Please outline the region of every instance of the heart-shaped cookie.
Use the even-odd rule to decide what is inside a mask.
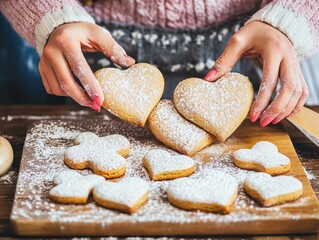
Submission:
[[[183,155],[173,156],[165,150],[157,149],[149,151],[144,157],[143,162],[144,166],[148,171],[152,180],[168,180],[177,178],[184,177],[191,175],[195,170],[195,164],[193,159],[187,156]]]
[[[134,177],[127,177],[115,182],[105,182],[96,186],[93,191],[93,196],[96,202],[102,206],[108,208],[117,210],[129,213],[133,213],[147,201],[149,192],[149,184],[144,180],[140,178]]]
[[[278,148],[270,142],[266,141],[260,141],[254,145],[251,149],[242,149],[236,150],[233,154],[232,160],[236,166],[243,169],[260,171],[265,172],[272,175],[277,175],[285,173],[289,171],[290,167],[290,159],[286,156],[278,152]]]
[[[174,102],[177,109],[184,117],[196,124],[215,136],[221,141],[224,142],[237,128],[245,118],[248,113],[254,97],[254,90],[248,78],[238,73],[228,73],[215,82],[208,82],[198,78],[189,78],[179,83],[174,92]]]
[[[187,155],[191,155],[204,148],[209,145],[215,141],[215,137],[211,135],[207,132],[187,120],[179,114],[171,100],[161,100],[153,110],[150,115],[148,121],[150,129],[156,138],[163,143],[171,148],[180,152]]]
[[[235,200],[237,196],[238,190],[238,185],[236,179],[230,175],[220,171],[212,171],[207,177],[198,179],[182,178],[175,180],[170,184],[167,192],[169,200],[171,204],[183,209],[188,210],[201,210],[206,211],[226,214],[230,212],[230,209]]]
[[[303,185],[299,180],[292,176],[282,176],[272,177],[271,175],[264,173],[253,173],[248,176],[245,180],[244,185],[245,192],[254,199],[259,202],[264,206],[271,206],[281,204],[285,202],[297,200],[302,194],[303,192]]]
[[[99,70],[94,74],[101,86],[104,94],[104,98],[103,107],[112,113],[126,121],[143,127],[150,113],[162,96],[164,89],[164,78],[160,71],[155,67],[149,64],[143,63],[133,65],[133,66],[126,70],[121,70],[114,68],[104,68]]]

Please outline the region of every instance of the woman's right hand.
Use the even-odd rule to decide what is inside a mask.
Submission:
[[[93,52],[100,51],[113,62],[121,66],[126,67],[132,66],[136,61],[127,55],[122,47],[114,40],[109,32],[103,28],[95,24],[82,22],[64,24],[58,27],[52,32],[45,47],[38,66],[43,83],[47,93],[59,96],[69,96],[81,105],[90,107],[95,110],[99,111],[104,99],[102,90],[92,71],[84,57],[82,52]],[[72,75],[72,73],[78,78],[83,85],[84,89],[78,85]]]

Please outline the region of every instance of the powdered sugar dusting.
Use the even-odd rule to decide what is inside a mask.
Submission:
[[[126,70],[121,70],[113,68],[108,68],[102,69],[95,74],[100,83],[105,97],[104,104],[108,106],[108,110],[112,113],[120,117],[122,112],[131,113],[139,117],[140,122],[141,121],[148,117],[149,113],[159,100],[163,92],[164,80],[159,70],[151,65],[147,64],[137,64]],[[134,99],[131,97],[134,96]]]
[[[214,170],[209,173],[206,177],[197,179],[185,178],[178,179],[174,181],[169,185],[168,192],[170,195],[177,199],[184,201],[201,203],[216,204],[224,206],[227,206],[237,191],[238,185],[236,179],[232,176],[223,172]]]
[[[303,186],[301,182],[299,180],[292,176],[282,176],[272,177],[271,175],[264,173],[254,173],[252,174],[251,174],[246,178],[245,183],[246,184],[250,187],[255,190],[260,194],[263,199],[268,199],[282,195],[289,194],[302,190]]]
[[[217,136],[217,137],[226,138],[235,130],[240,123],[238,123],[239,117],[242,121],[246,115],[250,107],[253,97],[253,90],[248,78],[245,77],[237,73],[229,73],[224,76],[214,83],[209,82],[196,78],[190,78],[183,81],[176,87],[174,94],[174,102],[178,111],[189,120],[196,123]]]
[[[96,168],[101,171],[104,171],[120,169],[126,166],[126,162],[124,158],[116,152],[122,150],[129,149],[130,145],[128,140],[125,137],[118,134],[111,135],[104,137],[99,137],[95,134],[91,132],[85,132],[78,135],[75,139],[75,143],[80,145],[73,146],[67,149],[65,153],[65,158],[67,159],[67,163],[72,163],[72,165],[88,163],[88,165]]]
[[[116,182],[105,182],[99,185],[94,188],[94,198],[103,199],[103,200],[115,202],[129,207],[133,207],[149,190],[149,183],[142,179],[137,177],[126,177]]]
[[[185,155],[183,155],[171,156],[167,151],[159,149],[155,149],[148,152],[144,157],[144,158],[148,163],[149,165],[152,170],[153,174],[160,174],[166,172],[176,171],[181,170],[185,170],[193,167],[195,164],[193,159]]]
[[[178,149],[181,149],[185,152],[192,152],[204,139],[208,139],[208,142],[214,142],[214,137],[202,129],[192,123],[188,121],[179,114],[175,108],[173,102],[170,100],[161,100],[154,109],[152,113],[151,121],[148,122],[154,128],[168,141],[174,146]]]
[[[278,148],[273,144],[271,142],[265,141],[260,141],[253,146],[252,149],[240,149],[234,152],[234,157],[239,161],[251,162],[255,162],[265,167],[266,168],[271,168],[279,166],[286,165],[290,163],[290,159],[286,156],[278,152]]]
[[[106,180],[102,177],[97,175],[90,174],[90,175],[83,176],[80,174],[74,171],[69,170],[71,171],[64,171],[58,174],[54,179],[54,183],[56,186],[51,189],[49,193],[49,195],[57,196],[59,197],[82,198],[87,198],[94,186],[105,181]]]
[[[221,223],[225,226],[238,222],[270,219],[281,216],[290,218],[298,219],[301,215],[293,215],[288,211],[280,207],[267,209],[261,207],[243,193],[242,183],[250,172],[233,166],[230,153],[223,151],[227,142],[222,144],[218,142],[212,144],[219,150],[210,155],[205,153],[205,158],[199,153],[194,156],[196,172],[188,178],[200,178],[205,176],[213,170],[219,170],[234,176],[239,184],[239,195],[229,215],[208,214],[203,212],[189,212],[178,209],[169,204],[166,193],[168,186],[172,181],[151,181],[147,172],[142,163],[143,156],[152,149],[164,149],[176,156],[176,153],[158,142],[152,135],[148,129],[131,125],[121,121],[112,120],[108,121],[98,120],[64,121],[40,121],[35,123],[28,132],[26,139],[13,209],[11,215],[11,220],[20,221],[29,221],[42,220],[58,223],[62,231],[71,224],[77,222],[99,225],[102,228],[107,228],[110,223],[119,223],[124,222],[132,224],[151,222],[178,223],[190,223],[197,222],[213,224]],[[100,136],[115,134],[121,134],[130,140],[131,148],[130,155],[126,158],[127,166],[125,177],[138,177],[144,179],[149,185],[149,201],[135,213],[131,215],[106,209],[98,205],[90,197],[86,206],[65,205],[52,202],[48,197],[48,192],[53,186],[53,178],[60,172],[69,169],[63,162],[65,149],[73,145],[73,140],[79,133],[89,131],[93,132]],[[305,206],[308,202],[299,200],[289,206]],[[79,171],[83,176],[92,173],[88,170]]]

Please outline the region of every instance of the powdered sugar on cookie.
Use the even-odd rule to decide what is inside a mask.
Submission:
[[[152,110],[156,105],[162,96],[164,88],[164,79],[160,71],[155,67],[149,64],[143,63],[134,65],[126,70],[121,70],[114,68],[107,68],[96,71],[95,76],[98,80],[102,88],[105,98],[102,106],[117,116],[127,121],[137,125],[143,126]]]
[[[184,117],[201,127],[218,138],[219,140],[224,141],[233,133],[245,118],[253,101],[254,93],[253,88],[247,77],[244,76],[238,73],[228,73],[217,81],[213,83],[197,78],[189,78],[179,83],[174,92],[174,102],[177,109]]]
[[[57,175],[54,179],[54,183],[56,186],[52,188],[49,192],[49,197],[53,200],[62,203],[86,203],[88,197],[94,186],[105,181],[103,177],[96,175],[92,175],[94,174],[84,176],[74,171],[63,171]]]
[[[93,193],[94,199],[100,204],[104,207],[117,209],[125,211],[125,207],[127,208],[127,212],[131,212],[135,211],[137,207],[143,204],[147,199],[149,188],[149,184],[141,178],[135,177],[127,177],[115,182],[105,182],[95,187]]]
[[[259,193],[262,198],[267,199],[282,195],[291,193],[299,191],[303,189],[303,185],[302,184],[299,180],[292,176],[280,176],[272,177],[271,175],[264,173],[252,173],[245,179],[245,183],[244,184],[248,185]]]
[[[238,188],[238,184],[235,178],[230,175],[220,171],[212,171],[204,178],[195,179],[183,178],[175,180],[170,184],[167,191],[170,202],[182,208],[187,208],[188,203],[193,203],[195,207],[194,209],[204,210],[206,209],[200,207],[201,204],[211,204],[213,209],[219,207],[225,207],[224,212],[218,209],[217,212],[228,213],[230,206],[234,202],[237,195]]]
[[[125,172],[126,164],[125,158],[122,156],[127,156],[129,152],[130,145],[128,140],[124,136],[118,135],[114,135],[108,136],[101,138],[94,134],[95,133],[86,132],[79,135],[73,142],[80,144],[69,148],[65,152],[64,157],[64,161],[70,168],[77,169],[82,169],[89,168],[94,172],[107,178],[114,178],[122,176]]]
[[[149,151],[143,158],[143,163],[150,173],[152,179],[154,180],[175,179],[173,178],[183,177],[187,176],[193,173],[195,169],[195,163],[193,159],[187,156],[183,155],[179,155],[173,156],[165,150],[158,149]]]
[[[215,138],[207,132],[187,120],[179,114],[174,106],[174,103],[170,100],[161,100],[152,112],[150,116],[149,121],[150,128],[156,138],[163,142],[163,143],[184,154],[192,155],[195,152],[200,150],[213,142],[214,142]]]
[[[266,172],[270,174],[280,174],[288,171],[290,167],[290,159],[286,156],[278,152],[278,148],[270,142],[266,141],[262,141],[257,143],[250,149],[240,149],[234,152],[233,155],[234,159],[233,159],[236,166],[246,169],[252,169]]]

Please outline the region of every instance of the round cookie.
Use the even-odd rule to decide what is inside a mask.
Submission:
[[[254,96],[254,90],[248,78],[238,73],[228,73],[215,82],[208,82],[198,78],[189,78],[179,83],[174,92],[174,103],[178,112],[190,121],[201,127],[216,137],[223,142],[235,131],[245,118],[251,106]]]
[[[173,156],[165,150],[157,149],[149,151],[144,157],[143,162],[144,166],[148,171],[152,180],[156,181],[157,180],[167,180],[184,177],[188,176],[194,173],[195,169],[195,163],[193,159],[187,156],[182,155]]]
[[[169,186],[167,192],[168,198],[171,204],[177,207],[187,210],[199,210],[218,213],[227,214],[230,212],[232,206],[236,199],[238,192],[238,184],[235,178],[230,175],[220,171],[212,171],[209,175],[204,178],[197,179],[187,178],[181,178],[173,181]]]
[[[144,126],[150,113],[162,96],[164,89],[164,78],[160,71],[152,65],[145,63],[139,63],[125,70],[121,70],[114,68],[103,68],[94,73],[102,88],[104,95],[103,107],[122,119],[135,125]]]
[[[0,136],[0,176],[1,176],[7,173],[11,167],[11,166],[13,162],[13,150],[11,145],[8,140],[3,137]]]
[[[173,149],[183,154],[189,155],[189,156],[206,147],[215,141],[215,137],[211,135],[204,130],[195,125],[187,120],[178,113],[171,100],[161,100],[153,110],[150,115],[148,121],[150,129],[156,138],[163,143]]]
[[[289,171],[290,167],[290,159],[286,156],[278,152],[278,148],[270,142],[266,141],[260,141],[254,145],[251,149],[242,149],[236,150],[233,154],[232,160],[237,167],[248,170],[252,170],[264,172],[273,175],[277,175],[285,173]]]
[[[245,180],[244,185],[244,189],[247,194],[251,197],[257,201],[263,206],[267,207],[280,204],[287,202],[296,200],[302,195],[303,191],[303,185],[299,180],[292,176],[282,176],[272,177],[271,175],[264,173],[253,173],[248,176]]]

